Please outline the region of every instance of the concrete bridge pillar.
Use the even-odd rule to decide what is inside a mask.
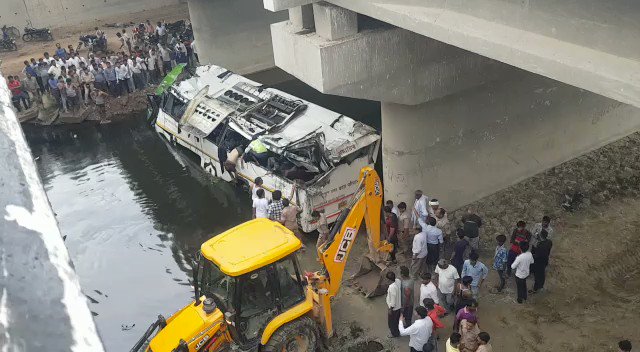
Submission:
[[[224,67],[241,74],[247,74],[265,70],[275,67],[274,62],[269,25],[286,19],[287,13],[283,11],[275,13],[265,10],[260,2],[253,0],[236,0],[232,1],[212,0],[189,0],[189,11],[200,60],[202,64],[214,64]]]
[[[415,105],[410,105],[382,102],[382,153],[385,195],[390,199],[406,201],[412,199],[414,190],[421,189],[428,195],[442,200],[445,207],[455,209],[557,165],[623,137],[640,129],[640,109],[623,103],[540,76],[520,71],[509,77],[493,81],[431,101]]]

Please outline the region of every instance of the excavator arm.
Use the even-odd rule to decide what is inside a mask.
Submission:
[[[358,186],[347,206],[341,213],[335,223],[326,243],[317,249],[319,260],[322,265],[322,270],[315,273],[310,273],[309,280],[310,287],[316,294],[314,298],[315,305],[314,314],[323,328],[324,335],[328,337],[333,336],[331,299],[339,292],[346,265],[363,220],[365,220],[366,229],[369,247],[369,257],[364,255],[361,270],[353,278],[364,273],[371,276],[369,281],[373,283],[374,289],[366,293],[368,297],[379,294],[382,286],[382,271],[378,262],[379,254],[391,252],[394,246],[381,237],[381,210],[383,198],[382,184],[376,171],[370,167],[363,167],[360,173]]]
[[[390,252],[394,246],[381,238],[381,214],[383,198],[382,184],[376,171],[370,167],[363,167],[360,173],[358,186],[346,208],[342,210],[330,234],[327,242],[318,249],[319,259],[326,274],[328,284],[327,288],[329,297],[335,296],[341,287],[344,271],[363,219],[365,223],[371,258],[372,262],[378,261],[378,253],[383,252]]]

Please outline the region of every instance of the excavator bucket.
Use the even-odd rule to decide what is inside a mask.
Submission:
[[[390,268],[383,263],[373,259],[368,255],[364,255],[360,264],[360,268],[356,274],[351,277],[352,285],[358,289],[365,297],[370,298],[386,294],[389,283],[385,276],[389,269]]]

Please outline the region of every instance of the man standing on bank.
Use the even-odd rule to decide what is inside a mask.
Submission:
[[[533,266],[534,274],[535,281],[533,289],[530,293],[536,293],[544,288],[545,281],[546,277],[546,268],[549,262],[550,253],[552,246],[552,241],[548,238],[548,234],[546,230],[542,230],[539,235],[539,240],[533,252],[533,257],[535,262]]]
[[[513,262],[510,267],[515,270],[516,281],[517,291],[517,302],[521,304],[527,300],[527,291],[526,280],[530,273],[530,265],[535,263],[532,255],[529,250],[529,246],[528,242],[521,242],[519,246],[521,250],[521,254],[519,254]]]
[[[472,207],[470,207],[465,215],[462,216],[462,220],[464,232],[468,240],[471,250],[477,252],[479,247],[479,230],[482,225],[482,219],[476,213],[475,209]]]

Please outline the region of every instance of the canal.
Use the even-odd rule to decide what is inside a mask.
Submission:
[[[187,153],[174,150],[143,122],[143,115],[117,123],[105,125],[86,124],[73,126],[45,127],[25,126],[25,132],[45,188],[58,222],[107,351],[127,351],[158,314],[169,315],[189,302],[194,292],[190,282],[191,260],[204,240],[251,217],[251,201],[248,193],[203,172]],[[379,105],[372,102],[321,95],[297,80],[278,84],[278,88],[379,128]]]

